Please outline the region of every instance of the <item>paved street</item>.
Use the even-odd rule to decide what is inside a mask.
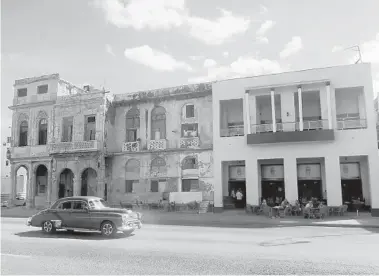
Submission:
[[[70,234],[63,232],[48,236],[41,233],[40,229],[24,226],[25,219],[2,218],[1,274],[170,274],[369,274],[379,274],[378,252],[379,229],[315,227],[276,227],[247,229],[204,227],[145,225],[143,229],[136,231],[134,235],[127,237],[120,235],[114,240],[103,239],[100,235],[92,233]]]

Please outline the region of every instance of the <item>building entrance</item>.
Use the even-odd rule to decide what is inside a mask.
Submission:
[[[323,200],[323,191],[321,177],[321,164],[300,164],[297,166],[298,188],[298,195],[300,202],[304,204],[309,201],[313,198],[317,198],[319,200]]]
[[[229,190],[229,194],[231,197],[233,191],[234,191],[236,195],[237,191],[241,191],[243,195],[243,197],[241,201],[240,201],[236,199],[233,200],[235,208],[240,208],[238,209],[245,208],[246,204],[246,181],[240,181],[237,180],[233,181],[229,181],[228,190]]]
[[[341,173],[341,181],[342,199],[342,203],[348,205],[349,209],[353,211],[353,201],[356,200],[364,201],[362,183],[360,171],[360,163],[343,163],[340,165]]]
[[[265,199],[269,206],[275,206],[280,205],[285,198],[285,192],[284,173],[284,169],[283,165],[262,165],[261,168],[262,181],[261,182],[261,192],[262,190],[261,196],[262,196],[261,200]]]

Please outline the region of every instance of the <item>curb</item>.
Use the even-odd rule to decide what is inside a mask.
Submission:
[[[319,227],[358,228],[379,228],[379,224],[365,224],[367,225],[359,224],[335,224],[329,223],[325,224],[315,223],[313,222],[309,223],[293,222],[295,223],[277,222],[237,222],[231,223],[229,222],[211,221],[206,222],[202,221],[171,220],[158,220],[147,220],[143,221],[144,224],[157,225],[180,226],[210,227],[238,228],[244,228],[275,227],[292,227],[296,226],[307,227]],[[24,215],[1,215],[2,218],[27,218],[30,216]]]

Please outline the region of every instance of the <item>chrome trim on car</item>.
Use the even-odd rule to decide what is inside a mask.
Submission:
[[[31,223],[32,217],[29,217],[27,220],[26,224],[27,226],[31,226]]]

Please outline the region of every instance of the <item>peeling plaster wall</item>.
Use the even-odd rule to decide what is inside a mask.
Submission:
[[[212,147],[213,136],[212,135],[212,99],[210,95],[206,97],[184,100],[172,100],[144,102],[137,105],[119,106],[115,108],[115,118],[114,127],[111,123],[107,123],[107,148],[108,152],[121,152],[124,143],[126,139],[126,122],[125,118],[128,111],[133,107],[139,108],[140,114],[140,120],[139,137],[141,140],[141,150],[147,150],[147,141],[151,139],[151,112],[156,104],[157,105],[164,107],[166,111],[166,130],[167,148],[176,149],[180,147],[181,129],[181,123],[184,122],[182,116],[183,106],[187,104],[195,104],[195,117],[197,120],[199,130],[200,148],[208,148]]]

